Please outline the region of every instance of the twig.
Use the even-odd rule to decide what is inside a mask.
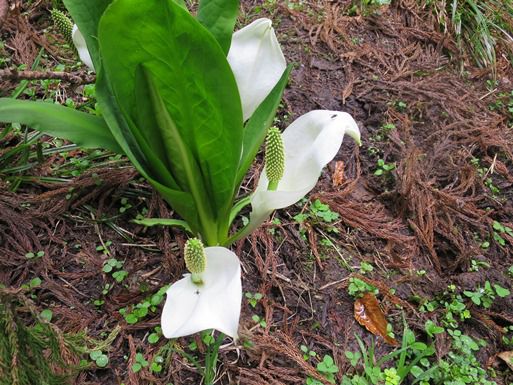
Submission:
[[[80,73],[55,72],[51,71],[33,71],[29,70],[19,71],[15,69],[0,69],[0,80],[33,80],[56,79],[66,81],[77,85],[93,83],[95,82],[95,75],[84,75]]]

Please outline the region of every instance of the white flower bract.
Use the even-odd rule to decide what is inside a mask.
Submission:
[[[167,296],[161,318],[161,324],[163,335],[167,338],[175,338],[192,334],[208,329],[215,329],[233,338],[237,338],[237,334],[242,296],[241,272],[239,259],[233,252],[223,247],[206,247],[205,252],[207,261],[206,268],[202,275],[203,285],[197,285],[192,282],[190,274],[185,274],[184,278],[172,284],[166,292]]]
[[[250,118],[253,113],[274,87],[286,69],[286,62],[275,34],[271,20],[262,18],[255,21],[233,34],[230,49],[227,58],[236,80],[241,99],[244,121]]]
[[[84,38],[82,34],[75,23],[72,30],[72,39],[81,60],[90,70],[94,71],[93,63]]]
[[[250,221],[247,233],[255,229],[266,220],[274,210],[286,207],[295,203],[313,189],[317,182],[322,170],[336,155],[342,143],[344,134],[351,136],[356,142],[360,144],[360,132],[355,121],[348,113],[336,111],[322,110],[315,110],[307,113],[296,120],[283,132],[282,136],[285,155],[285,166],[284,173],[275,191],[267,191],[269,182],[265,172],[261,173],[257,188],[251,198],[252,211],[250,215]]]

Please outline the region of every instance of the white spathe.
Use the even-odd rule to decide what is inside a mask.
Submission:
[[[203,285],[197,285],[192,282],[190,274],[185,274],[183,278],[172,285],[166,292],[167,296],[161,319],[162,334],[167,338],[175,338],[192,334],[208,329],[215,329],[233,338],[237,338],[237,334],[239,321],[242,297],[241,272],[239,259],[233,252],[223,247],[205,247],[206,260],[206,270],[202,273]]]
[[[267,190],[269,182],[265,172],[261,173],[257,187],[251,198],[251,210],[249,227],[244,233],[249,233],[266,221],[269,216],[274,210],[283,208],[294,204],[312,190],[321,174],[322,170],[336,155],[342,143],[344,135],[348,134],[360,145],[360,131],[354,119],[347,113],[338,111],[320,110],[313,110],[295,120],[282,134],[285,154],[285,165],[284,174],[275,191]]]
[[[94,71],[94,68],[91,57],[88,50],[85,40],[83,36],[76,25],[74,25],[72,31],[72,39],[81,60],[90,70]]]
[[[275,34],[271,20],[262,18],[255,21],[233,34],[230,49],[227,58],[236,79],[241,99],[244,121],[250,118],[253,113],[274,87],[281,77],[286,68],[286,62]]]

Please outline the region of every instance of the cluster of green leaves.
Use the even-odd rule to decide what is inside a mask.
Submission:
[[[149,362],[147,361],[142,353],[138,352],[137,352],[135,356],[135,362],[133,363],[131,368],[134,373],[136,373],[140,371],[141,369],[149,366]]]
[[[112,275],[112,276],[116,281],[116,282],[120,283],[128,276],[128,272],[122,269],[124,262],[118,260],[114,258],[109,258],[106,262],[105,260],[102,270],[104,273],[108,273]]]
[[[377,166],[375,172],[374,170],[374,175],[378,176],[385,175],[389,175],[391,171],[392,171],[396,168],[396,164],[394,163],[387,163],[382,159],[378,159],[377,162]]]
[[[322,360],[316,364],[316,369],[329,383],[334,384],[336,383],[335,375],[338,373],[339,369],[335,363],[333,358],[329,355],[324,355]],[[306,380],[306,385],[322,385],[322,382],[308,376]]]
[[[250,305],[254,308],[255,308],[258,302],[263,298],[263,294],[258,292],[256,293],[246,292],[245,295],[245,297]]]
[[[375,295],[379,293],[378,289],[372,285],[360,279],[352,276],[349,280],[348,289],[348,294],[353,297],[356,298],[362,297],[364,294],[369,292]]]
[[[107,366],[109,362],[109,357],[100,350],[94,350],[89,353],[90,358],[99,368],[103,368]]]
[[[201,0],[196,18],[188,12],[183,1],[93,0],[84,5],[82,0],[64,0],[65,5],[84,37],[97,74],[95,94],[101,116],[81,112],[55,104],[21,101],[10,98],[0,99],[0,121],[21,123],[49,134],[68,139],[85,148],[104,148],[127,156],[135,167],[164,198],[184,220],[193,234],[200,235],[208,246],[228,243],[232,207],[240,184],[264,139],[279,103],[290,69],[285,70],[282,78],[244,126],[238,89],[226,58],[238,12],[239,1]]]
[[[499,245],[504,246],[506,245],[506,241],[503,237],[506,233],[509,237],[513,238],[513,229],[509,227],[504,225],[498,221],[494,221],[492,225],[493,229],[493,237],[494,239]]]
[[[435,334],[446,332],[451,338],[451,350],[446,357],[425,367],[424,373],[420,376],[416,377],[420,385],[445,384],[449,381],[455,381],[460,384],[475,384],[492,385],[496,383],[489,380],[486,371],[475,357],[475,352],[486,346],[486,342],[482,340],[477,341],[460,331],[460,323],[471,318],[471,314],[467,308],[461,295],[457,293],[455,285],[451,285],[436,299],[421,305],[420,310],[430,312],[438,308],[442,310],[441,327],[428,320],[425,326],[426,333],[431,337]],[[481,293],[480,300],[482,304],[483,296],[495,295],[490,284],[488,294]],[[506,294],[505,289],[499,288],[500,294]]]
[[[301,345],[300,348],[300,349],[303,354],[303,359],[306,361],[317,356],[317,353],[309,348],[305,345]]]
[[[485,308],[490,308],[495,300],[496,296],[503,298],[510,295],[510,291],[503,287],[498,284],[492,284],[487,280],[483,288],[479,287],[474,291],[470,291],[468,290],[464,291],[464,295],[470,298],[473,303],[479,306],[483,306]]]
[[[375,354],[374,342],[367,348],[362,340],[357,335],[356,337],[360,348],[360,352],[344,352],[354,370],[359,372],[361,367],[363,372],[354,374],[344,375],[341,385],[376,385],[380,384],[391,385],[399,385],[410,375],[415,376],[423,372],[422,366],[429,363],[428,357],[432,356],[435,351],[433,347],[421,342],[417,341],[413,332],[409,328],[405,327],[400,348],[378,359]],[[392,362],[392,366],[387,368],[386,366],[388,362]]]
[[[157,311],[157,307],[163,300],[166,292],[169,286],[167,285],[161,288],[154,294],[146,298],[142,301],[133,306],[127,308],[123,308],[119,309],[119,313],[124,317],[125,321],[129,324],[135,324],[146,317],[150,313],[154,313]]]
[[[318,198],[316,200],[310,203],[308,211],[303,213],[298,214],[294,216],[294,220],[299,223],[303,223],[308,221],[311,224],[322,224],[320,223],[330,224],[339,219],[339,213],[334,212],[330,209],[329,205],[322,203]]]

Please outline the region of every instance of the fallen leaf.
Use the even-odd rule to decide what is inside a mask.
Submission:
[[[332,176],[333,186],[336,187],[341,186],[344,181],[344,170],[345,166],[343,161],[337,161],[335,164],[335,169]]]
[[[365,293],[363,297],[356,300],[354,304],[354,316],[358,323],[366,328],[370,332],[375,335],[382,337],[388,344],[396,346],[400,344],[396,340],[387,334],[387,327],[388,323],[380,307],[377,299],[373,293]]]
[[[513,369],[513,351],[505,351],[498,354],[498,355],[502,360],[506,361],[505,362],[512,371]]]

